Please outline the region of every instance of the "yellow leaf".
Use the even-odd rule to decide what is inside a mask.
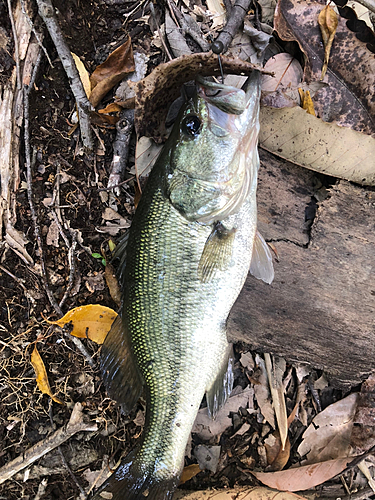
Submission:
[[[306,113],[312,114],[310,115],[316,116],[314,108],[314,105],[309,90],[305,91],[301,88],[298,88],[299,96],[300,94],[302,108],[308,112]]]
[[[97,343],[102,344],[113,323],[117,316],[116,312],[110,308],[96,304],[91,305],[81,306],[71,310],[60,319],[58,321],[50,322],[48,323],[64,327],[66,324],[71,323],[73,327],[72,331],[70,333],[74,336],[81,338],[88,338]]]
[[[102,114],[119,112],[123,110],[123,108],[119,105],[116,103],[110,103],[103,109],[98,110],[98,113]]]
[[[45,366],[43,361],[37,349],[36,344],[31,355],[31,363],[33,367],[36,374],[36,379],[37,385],[41,392],[48,395],[56,402],[60,404],[65,404],[60,400],[53,396],[49,383],[47,374]]]
[[[181,475],[179,484],[181,485],[188,481],[192,478],[196,476],[201,470],[198,464],[191,464],[191,465],[184,467],[184,468]]]
[[[90,97],[91,91],[91,87],[90,78],[89,74],[84,65],[80,59],[76,54],[72,53],[71,53],[73,57],[75,63],[81,80],[86,94],[88,99]]]
[[[318,19],[318,23],[320,28],[325,49],[324,61],[322,70],[322,74],[320,80],[323,80],[328,66],[329,58],[331,49],[336,31],[338,24],[338,20],[336,12],[328,5],[326,5],[319,14]]]

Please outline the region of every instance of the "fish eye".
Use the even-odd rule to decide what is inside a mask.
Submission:
[[[201,119],[196,115],[191,114],[185,117],[182,122],[181,127],[182,132],[189,137],[193,137],[197,136],[200,132],[202,123]]]

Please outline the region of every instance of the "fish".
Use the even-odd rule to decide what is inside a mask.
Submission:
[[[270,283],[273,278],[272,257],[266,243],[257,231],[256,187],[259,164],[258,149],[260,83],[258,71],[254,71],[249,79],[246,91],[207,80],[198,79],[196,95],[183,106],[166,143],[150,175],[136,210],[130,230],[117,247],[123,299],[121,314],[115,321],[102,347],[101,362],[104,383],[110,396],[121,404],[126,413],[131,410],[144,389],[146,400],[145,426],[140,444],[123,461],[95,495],[93,499],[170,500],[178,484],[184,463],[185,448],[202,399],[206,396],[208,413],[214,418],[233,388],[233,350],[227,339],[226,324],[229,313],[243,285],[249,270],[258,278]]]

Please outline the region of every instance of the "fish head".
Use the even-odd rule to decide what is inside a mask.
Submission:
[[[239,89],[209,82],[210,84],[200,83],[195,97],[187,102],[181,111],[172,133],[172,140],[170,144],[169,169],[167,180],[167,189],[172,205],[189,220],[209,223],[223,218],[239,210],[250,189],[253,167],[249,161],[249,149],[246,144],[249,125],[247,99],[245,92]]]

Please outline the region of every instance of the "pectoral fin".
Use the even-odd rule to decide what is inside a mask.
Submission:
[[[234,381],[233,366],[233,348],[232,344],[228,344],[227,352],[224,358],[217,377],[211,387],[207,388],[206,397],[208,413],[211,418],[215,418],[217,413],[227,400],[232,390]]]
[[[124,328],[122,320],[119,315],[114,322],[111,329],[106,338],[102,348],[100,364],[106,389],[111,398],[122,404],[125,413],[129,413],[137,401],[142,391],[143,381],[134,360],[133,354],[131,350],[130,339],[128,332]]]
[[[214,227],[205,244],[198,267],[198,276],[200,280],[205,283],[211,280],[214,276],[217,270],[223,271],[227,269],[232,255],[233,241],[234,241],[236,229],[227,230],[220,222],[216,222]]]
[[[274,277],[274,272],[271,253],[266,242],[257,230],[254,241],[252,257],[250,268],[250,273],[258,279],[260,279],[269,284],[273,281]]]

